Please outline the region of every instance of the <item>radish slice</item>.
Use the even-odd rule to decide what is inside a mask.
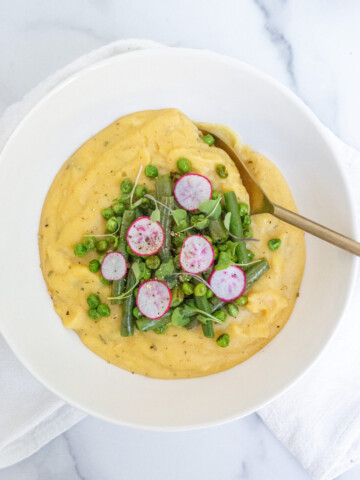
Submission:
[[[204,176],[197,174],[185,174],[176,183],[174,189],[174,195],[177,201],[183,209],[190,211],[197,210],[201,204],[207,200],[211,199],[212,193],[212,186],[210,181]]]
[[[246,285],[246,277],[244,272],[239,266],[232,265],[227,268],[222,270],[214,270],[210,276],[209,281],[212,290],[217,297],[221,300],[227,302],[232,301],[241,296],[245,289]]]
[[[171,291],[165,282],[153,279],[141,283],[136,300],[137,306],[141,314],[151,319],[157,319],[161,317],[169,310],[172,300],[172,296]]]
[[[185,272],[197,274],[205,271],[212,266],[214,259],[214,251],[212,245],[207,239],[200,235],[193,235],[186,238],[181,248],[179,260],[181,267]]]
[[[143,256],[154,255],[160,250],[164,242],[164,232],[160,222],[154,222],[148,217],[140,217],[133,222],[130,226],[127,233],[127,242],[130,248],[135,254]]]
[[[109,252],[104,258],[101,265],[101,274],[106,280],[113,281],[119,280],[124,277],[127,271],[126,260],[124,256],[119,252]]]

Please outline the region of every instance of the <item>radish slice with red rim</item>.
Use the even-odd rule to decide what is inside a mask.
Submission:
[[[151,319],[157,319],[162,317],[170,308],[172,297],[171,291],[165,282],[153,279],[141,283],[136,300],[137,306],[141,314]]]
[[[232,265],[227,268],[222,270],[214,270],[210,276],[209,281],[212,290],[217,297],[221,300],[227,302],[232,301],[241,296],[245,289],[246,285],[246,277],[244,272],[239,266]]]
[[[212,193],[212,186],[210,181],[204,176],[197,174],[185,174],[176,183],[174,189],[174,195],[176,200],[183,209],[190,211],[197,210],[201,204],[207,200],[211,199]]]
[[[122,279],[125,275],[127,271],[126,258],[119,252],[109,252],[104,258],[101,264],[101,273],[103,277],[107,280],[112,281],[116,281]]]
[[[160,250],[164,242],[164,232],[160,222],[154,222],[148,217],[140,217],[131,224],[127,233],[127,242],[133,253],[143,256],[154,255]]]
[[[187,237],[183,243],[180,253],[179,261],[182,269],[186,272],[195,274],[204,272],[213,265],[214,259],[214,251],[212,245],[207,239],[200,235],[193,235],[188,237]]]

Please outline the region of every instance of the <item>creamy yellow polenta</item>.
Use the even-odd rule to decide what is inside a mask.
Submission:
[[[249,300],[236,319],[228,317],[226,325],[214,325],[216,336],[226,331],[230,336],[230,346],[221,349],[213,339],[205,338],[200,327],[190,330],[170,326],[162,336],[152,332],[140,333],[136,330],[133,337],[120,337],[121,305],[111,305],[111,316],[96,322],[88,317],[86,298],[91,293],[98,293],[103,301],[110,296],[110,287],[100,284],[100,273],[90,273],[88,266],[90,260],[98,255],[91,253],[79,260],[73,253],[73,245],[81,241],[86,233],[102,233],[105,225],[100,210],[107,207],[119,194],[119,185],[125,177],[135,179],[141,165],[155,164],[161,174],[176,170],[176,162],[179,157],[187,157],[191,162],[193,172],[201,173],[210,179],[214,188],[221,191],[235,190],[239,201],[248,202],[248,195],[242,184],[238,171],[224,151],[206,145],[201,139],[196,125],[177,109],[138,112],[119,119],[87,141],[63,165],[50,188],[43,207],[39,231],[39,246],[42,271],[56,311],[66,327],[74,330],[88,348],[107,361],[131,372],[158,378],[187,378],[207,375],[225,370],[244,361],[264,347],[281,329],[289,318],[299,292],[305,260],[304,236],[302,232],[267,214],[253,215],[252,220],[253,235],[261,241],[250,244],[256,258],[266,257],[271,268],[248,293]],[[295,205],[290,191],[280,172],[268,159],[244,145],[233,131],[221,126],[215,126],[222,131],[236,148],[263,188],[276,203],[295,211]],[[224,163],[230,175],[225,179],[219,178],[215,172],[216,163]],[[281,238],[281,247],[272,253],[266,244],[270,238]],[[154,190],[154,181],[142,174],[139,182]]]

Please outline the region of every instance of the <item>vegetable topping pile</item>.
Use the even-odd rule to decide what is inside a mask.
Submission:
[[[157,166],[151,165],[145,166],[145,176],[154,179],[154,192],[148,193],[147,188],[138,184],[142,166],[134,185],[130,179],[122,180],[120,197],[114,200],[112,205],[101,212],[106,222],[106,232],[102,235],[85,235],[83,241],[74,246],[74,254],[82,258],[88,251],[96,249],[100,257],[89,262],[89,270],[94,273],[101,271],[101,283],[111,285],[111,304],[122,304],[121,335],[126,337],[134,334],[135,327],[140,332],[154,331],[162,334],[169,325],[189,329],[201,325],[204,337],[215,338],[213,323],[224,324],[228,315],[234,318],[247,302],[246,292],[270,268],[265,258],[254,259],[254,254],[246,246],[246,241],[252,241],[251,221],[248,204],[238,202],[234,191],[228,191],[223,194],[213,189],[210,180],[204,176],[192,172],[189,159],[180,158],[177,163],[178,171],[159,176]],[[110,308],[95,294],[90,294],[87,299],[89,317],[96,321],[110,315]],[[215,340],[220,347],[228,347],[230,340],[229,334],[223,333]],[[225,165],[217,164],[215,170],[222,179],[228,177]],[[268,246],[273,251],[280,247],[281,239],[270,239]],[[208,135],[202,138],[209,146],[213,145],[214,138]]]

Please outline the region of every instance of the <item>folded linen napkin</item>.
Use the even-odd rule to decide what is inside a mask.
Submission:
[[[334,478],[360,462],[360,350],[359,346],[360,336],[360,273],[358,268],[356,284],[353,295],[338,331],[324,352],[308,373],[292,388],[279,398],[257,412],[271,430],[292,453],[315,480],[329,480]],[[326,129],[328,138],[332,145],[335,154],[342,162],[351,187],[357,210],[357,218],[360,219],[360,153],[345,144]]]
[[[259,414],[271,429],[304,466],[315,480],[327,480],[335,477],[360,461],[360,378],[357,373],[360,366],[360,351],[357,342],[360,337],[360,324],[357,320],[360,310],[360,298],[353,298],[340,328],[328,348],[308,374],[289,391],[274,402],[260,410]],[[27,457],[83,418],[85,414],[66,404],[37,382],[18,361],[0,336],[0,468],[13,464]],[[50,77],[33,90],[21,101],[8,108],[0,121],[0,150],[20,120],[42,96],[59,83],[77,71],[103,59],[128,51],[162,46],[147,40],[120,40],[82,57]],[[331,132],[326,132],[337,156],[341,158],[353,188],[360,218],[360,193],[357,188],[360,183],[360,153],[349,147],[335,137]],[[360,275],[359,277],[356,291],[360,291]]]

